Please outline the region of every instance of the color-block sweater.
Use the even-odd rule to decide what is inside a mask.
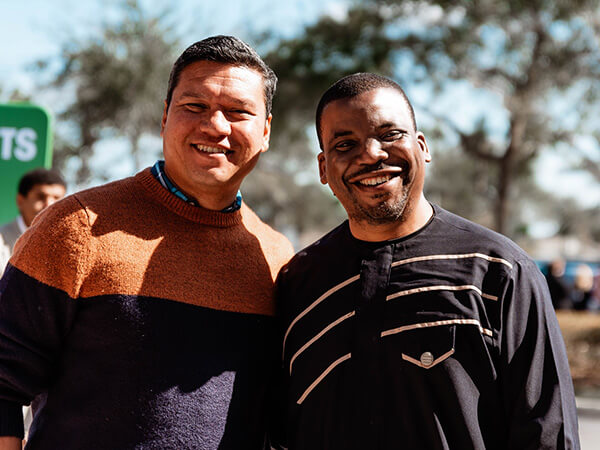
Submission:
[[[22,436],[21,406],[36,397],[39,403],[30,432],[27,449],[261,449],[264,437],[264,393],[268,385],[272,354],[273,283],[278,271],[294,252],[288,240],[263,223],[245,204],[235,213],[214,212],[187,204],[167,192],[146,169],[133,177],[71,195],[44,211],[20,240],[0,284],[0,435]]]

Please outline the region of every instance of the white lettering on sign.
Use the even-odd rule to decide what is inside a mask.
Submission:
[[[17,146],[14,151],[14,154],[17,159],[24,162],[32,160],[36,156],[37,152],[36,141],[37,137],[37,133],[33,129],[29,128],[23,128],[17,133],[16,140]]]
[[[13,157],[18,160],[24,162],[30,161],[35,158],[37,152],[37,148],[36,144],[37,134],[33,128],[23,128],[19,129],[12,127],[0,127],[0,139],[1,143],[0,150],[0,158],[4,160],[9,160]]]
[[[8,160],[11,158],[12,150],[12,146],[13,140],[17,130],[15,128],[1,127],[0,130],[0,138],[2,142],[1,151],[0,155],[3,160]]]

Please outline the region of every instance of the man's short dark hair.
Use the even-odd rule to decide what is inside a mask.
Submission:
[[[368,91],[381,88],[392,88],[399,92],[404,99],[409,109],[410,115],[414,129],[417,130],[414,110],[407,96],[402,88],[394,81],[385,77],[372,73],[356,73],[342,78],[333,84],[322,96],[318,104],[316,112],[316,129],[320,147],[323,149],[321,130],[321,120],[323,111],[328,104],[336,100],[352,98]]]
[[[43,168],[38,168],[24,174],[21,178],[18,185],[18,193],[26,197],[35,185],[52,185],[57,184],[63,186],[66,190],[66,183],[60,174],[56,171]]]
[[[254,49],[236,37],[231,36],[217,35],[197,42],[189,46],[179,57],[174,64],[170,75],[166,101],[168,109],[174,90],[178,83],[180,75],[183,69],[192,63],[200,61],[208,61],[244,67],[255,70],[260,73],[263,79],[265,104],[267,118],[271,112],[272,101],[276,88],[277,78],[273,70],[269,68]]]

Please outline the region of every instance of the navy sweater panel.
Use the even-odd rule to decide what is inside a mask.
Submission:
[[[4,367],[0,390],[0,398],[6,418],[0,417],[0,429],[7,428],[5,434],[18,435],[20,404],[28,403],[36,396],[36,409],[27,449],[134,449],[222,449],[261,448],[264,439],[263,408],[264,392],[269,381],[269,361],[274,357],[271,351],[273,319],[267,316],[217,310],[159,298],[127,295],[108,295],[74,300],[60,290],[43,284],[11,266],[0,291],[0,314],[12,318],[12,322],[2,321],[1,340],[14,343],[0,348],[0,360],[15,360],[14,365]],[[35,337],[24,341],[16,337],[29,335],[22,329],[36,329]],[[19,302],[8,297],[17,296],[28,300]]]

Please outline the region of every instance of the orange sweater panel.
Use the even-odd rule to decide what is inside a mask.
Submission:
[[[30,276],[45,284],[61,289],[72,298],[86,298],[109,295],[129,295],[154,297],[227,311],[272,315],[274,311],[273,298],[273,284],[279,270],[293,254],[292,246],[286,238],[265,224],[244,203],[239,211],[232,213],[212,211],[187,204],[163,188],[147,169],[135,176],[74,194],[53,205],[37,217],[32,226],[17,243],[11,263]]]

